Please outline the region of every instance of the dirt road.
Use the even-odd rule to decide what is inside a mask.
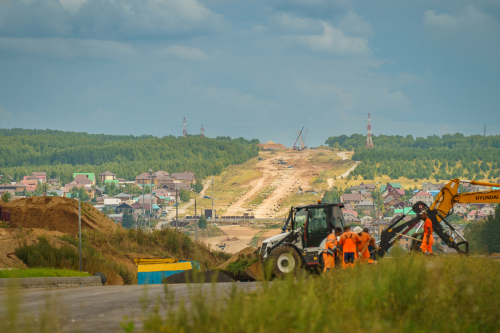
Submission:
[[[150,313],[159,298],[164,301],[164,285],[141,286],[137,285],[121,286],[86,287],[57,290],[25,291],[20,292],[20,318],[17,324],[17,331],[24,332],[29,328],[25,326],[32,324],[39,326],[42,319],[34,320],[42,311],[49,312],[50,318],[57,318],[60,323],[61,331],[66,332],[125,332],[120,323],[134,322],[136,329],[142,330],[142,324],[138,318],[143,315],[142,309],[148,309],[145,313]],[[178,306],[182,299],[188,305],[190,304],[190,292],[187,285],[168,285],[168,291],[174,295],[174,307]],[[233,283],[217,283],[215,294],[224,297],[231,291]],[[0,318],[8,318],[3,316],[6,312],[6,292],[0,292]],[[254,290],[258,287],[258,283],[235,283],[236,287],[250,291]],[[199,285],[205,291],[206,295],[212,295],[210,292],[211,284]],[[206,299],[210,302],[214,300],[210,296]],[[160,309],[160,314],[165,314],[164,310]],[[125,320],[125,315],[131,319]],[[1,328],[6,323],[0,323]]]
[[[199,239],[205,243],[210,244],[213,249],[218,249],[218,246],[222,244],[226,244],[224,251],[228,253],[235,253],[247,247],[251,240],[262,229],[253,228],[245,226],[235,225],[231,225],[227,226],[218,226],[224,233],[224,235],[220,236]]]
[[[353,166],[341,175],[340,177],[346,178],[357,166],[359,163],[359,161],[355,161],[355,165]],[[352,152],[351,154],[348,152],[340,152],[336,154],[343,159],[341,160],[347,160],[349,154],[352,155]],[[334,186],[335,182],[336,181],[332,178],[328,178],[327,180],[329,190],[330,189]]]
[[[251,189],[241,197],[226,210],[225,216],[243,215],[241,214],[245,209],[241,206],[254,195],[260,191],[264,189],[264,184],[269,181],[277,175],[277,172],[273,169],[271,164],[272,160],[268,159],[256,163],[257,169],[262,172],[262,176],[259,178],[251,181],[249,185]]]

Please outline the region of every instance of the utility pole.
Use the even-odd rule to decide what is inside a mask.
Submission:
[[[143,184],[142,189],[142,196],[143,196],[142,200],[143,202],[142,201],[143,210],[142,208],[143,212],[143,219],[145,219],[145,214],[144,199],[144,188],[145,184]]]
[[[82,258],[81,241],[81,204],[81,200],[78,195],[79,211],[79,267],[80,273],[82,270]]]
[[[196,198],[196,194],[195,197],[195,222],[196,220],[195,225],[195,241],[199,240],[198,239],[198,221],[196,221],[197,217],[197,213]]]
[[[152,197],[152,188],[153,184],[152,177],[152,171],[153,170],[149,169],[150,179],[150,213],[148,221],[151,219],[152,213],[152,206],[153,202]]]
[[[379,191],[377,194],[378,199],[377,197],[377,206],[378,214],[377,212],[378,224],[378,232],[377,230],[378,237],[379,242],[380,240],[380,205],[379,201],[380,193]]]
[[[176,192],[176,216],[175,227],[177,230],[178,224],[178,190],[177,185],[175,186]]]
[[[212,219],[216,218],[215,217],[214,206],[214,202],[213,187],[214,184],[213,177],[212,175]]]

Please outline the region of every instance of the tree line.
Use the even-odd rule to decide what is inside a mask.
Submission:
[[[150,169],[157,170],[164,170],[170,173],[189,170],[195,173],[198,178],[220,174],[227,165],[240,164],[257,155],[256,139],[250,141],[243,138],[232,139],[227,137],[213,139],[196,136],[180,137],[168,136],[160,138],[152,136],[132,136],[93,134],[47,130],[9,129],[0,129],[0,174],[8,174],[18,181],[24,176],[37,171],[46,171],[48,178],[58,178],[64,183],[71,181],[74,172],[88,172],[98,174],[108,170],[115,173],[119,179],[134,180],[137,175]]]
[[[353,160],[361,161],[357,168],[351,173],[351,177],[361,176],[366,180],[372,180],[378,176],[386,175],[393,179],[404,177],[412,179],[431,179],[442,180],[458,178],[465,178],[473,180],[488,179],[493,180],[500,177],[500,136],[489,136],[485,138],[481,136],[472,136],[466,137],[460,134],[437,136],[433,135],[426,138],[413,139],[410,135],[406,137],[398,136],[374,136],[373,140],[375,148],[371,149],[363,148],[367,137],[357,134],[349,136],[330,137],[326,142],[332,147],[354,150]]]

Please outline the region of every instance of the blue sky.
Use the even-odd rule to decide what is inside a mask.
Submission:
[[[121,134],[181,135],[183,116],[187,119],[189,133],[198,134],[202,123],[207,136],[225,135],[276,141],[291,147],[302,125],[309,130],[307,140],[310,146],[321,145],[328,136],[365,132],[367,113],[371,112],[373,133],[423,136],[448,133],[481,134],[485,123],[489,134],[500,134],[500,2],[495,0],[473,1],[450,0],[416,1],[389,0],[367,1],[341,0],[76,0],[0,0],[0,127],[46,128],[94,133]]]

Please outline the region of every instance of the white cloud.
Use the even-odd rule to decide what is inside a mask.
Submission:
[[[302,45],[307,47],[313,51],[335,55],[346,55],[365,56],[369,55],[368,41],[366,38],[354,37],[349,37],[344,34],[343,31],[324,21],[319,21],[324,30],[322,35],[304,35],[293,37]]]
[[[66,9],[72,13],[74,13],[78,11],[81,5],[85,3],[88,0],[59,0],[59,1],[63,6]]]
[[[192,47],[187,47],[179,45],[172,45],[171,47],[165,48],[160,49],[154,52],[154,55],[176,59],[194,61],[205,61],[209,59],[209,57],[206,53],[199,49]]]
[[[110,60],[128,58],[136,56],[139,53],[128,44],[112,41],[105,41],[90,39],[85,40],[70,38],[16,38],[0,37],[0,49],[4,55],[10,53],[20,56],[32,56],[54,58],[63,60],[92,59],[108,59]]]
[[[196,0],[46,0],[28,1],[24,2],[17,0],[9,8],[0,6],[0,35],[7,37],[71,37],[101,39],[112,39],[127,38],[181,36],[197,34],[206,34],[221,28],[224,24],[222,16],[213,12]]]
[[[483,12],[471,4],[464,9],[464,12],[460,15],[453,16],[445,13],[439,14],[432,10],[427,10],[424,14],[423,25],[436,37],[447,37],[455,35],[460,35],[472,33],[488,33],[498,29],[498,24],[493,17]]]
[[[365,37],[372,37],[374,34],[371,25],[370,21],[365,21],[363,16],[358,16],[352,9],[339,21],[338,27],[348,35],[352,36]]]
[[[290,33],[297,32],[305,33],[309,32],[312,33],[322,28],[318,20],[311,19],[307,18],[295,17],[287,13],[277,13],[271,18],[270,23],[276,29],[283,30]]]

